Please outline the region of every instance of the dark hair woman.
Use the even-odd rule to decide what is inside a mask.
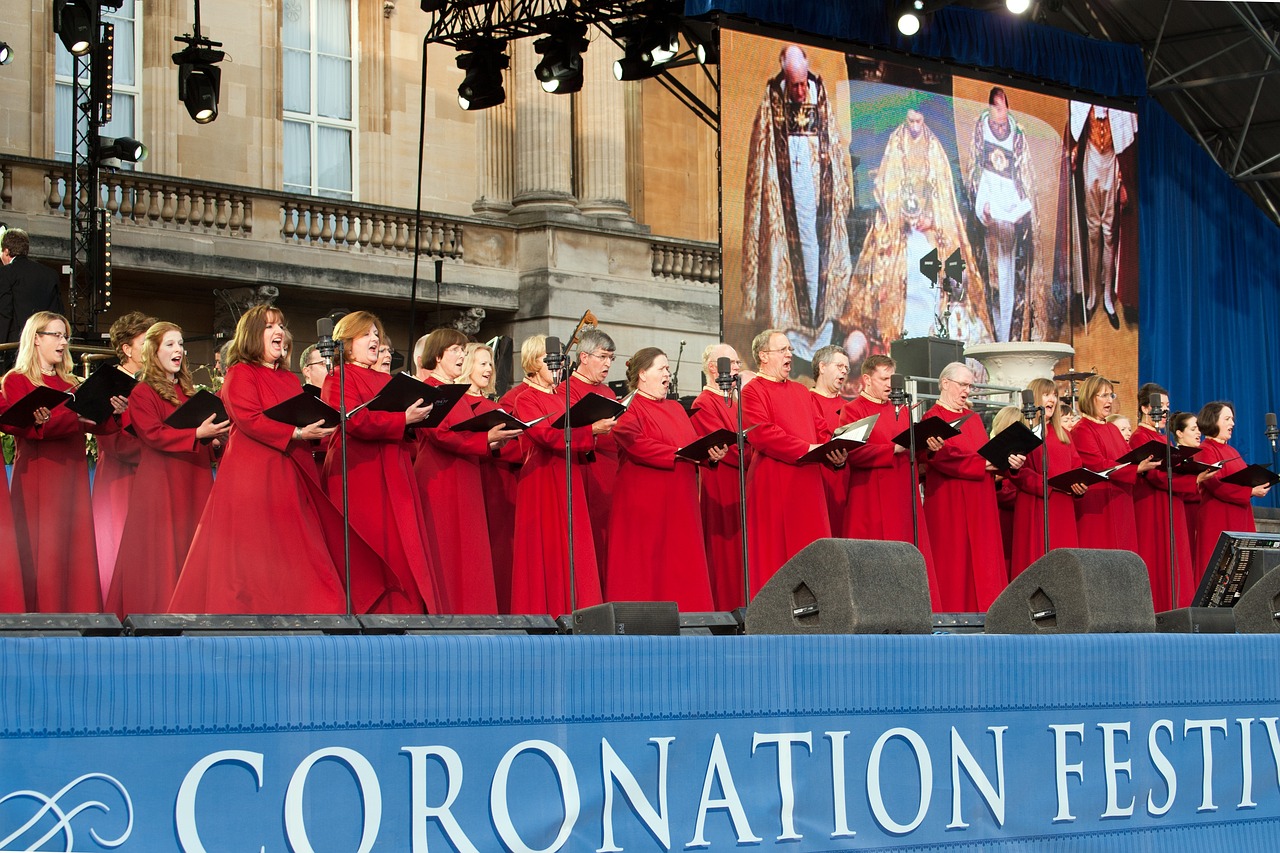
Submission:
[[[1221,533],[1226,530],[1251,532],[1256,530],[1251,500],[1268,494],[1269,486],[1259,486],[1252,488],[1224,483],[1222,479],[1247,466],[1238,452],[1228,444],[1233,434],[1235,422],[1234,404],[1223,401],[1205,403],[1196,418],[1200,431],[1205,438],[1195,460],[1207,464],[1222,462],[1221,471],[1201,481],[1201,503],[1197,518],[1195,563],[1197,578],[1207,565]]]

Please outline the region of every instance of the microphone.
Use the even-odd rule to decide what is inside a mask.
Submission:
[[[1150,403],[1149,416],[1154,424],[1158,425],[1160,421],[1166,418],[1169,413],[1165,402],[1166,398],[1161,394],[1157,394]]]
[[[333,367],[333,358],[335,351],[335,342],[332,336],[334,325],[333,320],[328,316],[319,318],[316,322],[317,342],[316,347],[325,360],[326,372],[331,372]]]
[[[1033,419],[1040,408],[1036,405],[1035,392],[1030,389],[1024,389],[1021,393],[1021,399],[1022,403],[1021,412],[1022,416],[1029,421]]]
[[[558,337],[552,336],[546,337],[545,346],[546,351],[545,360],[546,364],[552,375],[554,381],[560,381],[560,373],[565,359],[561,349],[561,343]]]
[[[895,419],[898,417],[903,407],[906,405],[907,399],[905,388],[905,377],[896,373],[891,376],[891,388],[889,396],[889,401],[895,406]]]
[[[1280,427],[1277,426],[1277,417],[1275,413],[1266,413],[1265,418],[1266,425],[1265,436],[1270,442],[1273,454],[1277,452],[1277,439],[1280,438]]]
[[[727,357],[721,357],[717,359],[717,375],[716,382],[719,387],[723,391],[726,403],[730,402],[730,392],[735,383],[735,379],[731,374],[731,359]]]

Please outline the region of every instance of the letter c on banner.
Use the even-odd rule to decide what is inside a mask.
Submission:
[[[566,753],[559,746],[544,740],[528,740],[515,745],[503,756],[494,773],[490,795],[490,807],[491,817],[500,837],[512,853],[549,853],[560,849],[569,838],[580,814],[581,805],[579,789],[573,767]],[[511,767],[516,757],[527,751],[538,751],[549,759],[557,775],[561,791],[565,814],[564,819],[555,840],[546,849],[536,850],[526,845],[513,824],[509,810],[507,793]]]
[[[297,766],[286,791],[284,815],[287,842],[295,853],[315,853],[307,835],[303,810],[303,797],[307,777],[311,768],[319,761],[326,758],[334,758],[345,764],[355,775],[359,786],[363,804],[364,821],[358,853],[369,853],[375,844],[380,828],[382,809],[381,791],[377,776],[372,766],[364,756],[352,749],[341,747],[329,747],[312,752]]]
[[[255,774],[256,790],[261,790],[263,783],[263,754],[241,750],[224,750],[209,754],[195,764],[188,772],[180,785],[175,804],[175,826],[181,850],[185,853],[207,853],[199,837],[195,814],[195,800],[200,783],[207,770],[220,763],[240,763],[248,766]],[[265,847],[260,847],[259,853],[265,853]]]

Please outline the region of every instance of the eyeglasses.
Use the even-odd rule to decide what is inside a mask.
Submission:
[[[309,368],[323,366],[326,364],[323,360],[315,361],[311,362],[303,366],[305,370],[305,368]]]
[[[37,335],[53,337],[62,341],[69,341],[69,337],[66,333],[60,332],[38,331]]]
[[[612,363],[616,358],[616,354],[608,351],[602,351],[598,352],[583,353],[583,356],[590,356],[605,362],[609,362]]]
[[[1114,400],[1118,396],[1112,392],[1100,392],[1094,396],[1097,399],[1109,399]]]
[[[947,380],[959,388],[969,390],[973,389],[974,383],[972,382],[966,382],[962,383],[955,380]]]
[[[794,349],[788,345],[787,347],[776,349],[770,349],[762,350],[761,353],[777,353],[794,354]]]

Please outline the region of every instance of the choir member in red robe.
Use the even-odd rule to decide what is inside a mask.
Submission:
[[[739,458],[737,445],[732,443],[726,456],[716,467],[702,466],[700,472],[700,505],[713,598],[716,610],[728,611],[746,605],[742,551],[741,495],[739,485]],[[693,404],[692,422],[699,437],[723,428],[737,432],[737,390],[730,390],[728,398],[716,383],[719,358],[729,359],[730,376],[739,376],[742,364],[735,349],[721,342],[710,346],[703,352],[703,371],[707,383]],[[744,448],[749,466],[751,451],[748,443]]]
[[[840,346],[830,345],[816,350],[812,361],[815,384],[812,391],[823,413],[825,430],[832,432],[840,423],[841,411],[848,401],[840,394],[850,369],[848,353]],[[822,466],[824,489],[833,537],[844,537],[844,519],[850,491],[850,470],[848,466],[837,468]]]
[[[168,609],[180,613],[346,613],[343,518],[320,486],[308,442],[329,437],[337,428],[324,428],[322,420],[300,428],[269,418],[264,411],[302,393],[299,379],[284,367],[285,316],[274,306],[257,305],[240,317],[227,357],[227,372],[220,394],[233,426],[215,480]],[[351,534],[350,588],[353,613],[375,610],[385,595],[400,591],[394,573],[354,530]]]
[[[141,445],[133,433],[120,429],[98,436],[98,458],[93,477],[92,500],[99,572],[104,597],[109,589],[121,536],[130,504],[130,496],[141,453]],[[136,311],[118,318],[109,329],[110,340],[119,360],[117,368],[130,376],[136,376],[142,369],[142,346],[147,331],[157,319]]]
[[[1011,562],[1011,580],[1044,554],[1044,498],[1043,481],[1046,453],[1049,478],[1081,466],[1080,458],[1063,423],[1064,415],[1058,401],[1056,386],[1050,379],[1034,379],[1028,385],[1048,421],[1048,429],[1040,429],[1046,439],[1045,443],[1028,454],[1025,464],[1011,477],[1018,491],[1014,512],[1013,551]],[[1087,493],[1087,486],[1077,484],[1070,495],[1050,486],[1049,507],[1050,549],[1079,547],[1074,499]]]
[[[1134,464],[1127,465],[1111,473],[1107,481],[1094,485],[1076,503],[1079,547],[1139,551],[1133,500],[1133,488],[1138,477],[1158,467],[1161,463],[1149,458]],[[1083,466],[1093,471],[1102,472],[1116,465],[1116,460],[1127,453],[1130,449],[1119,428],[1106,420],[1112,413],[1115,396],[1113,385],[1101,376],[1093,375],[1079,386],[1079,407],[1082,417],[1072,431],[1072,441]]]
[[[1014,509],[1018,491],[1011,478],[1012,470],[997,473],[995,477],[996,481],[997,503],[1000,515],[1001,533],[1005,561],[1006,583],[1009,577],[1012,554]],[[1020,408],[1012,405],[1001,408],[993,418],[989,435],[992,438],[1014,422],[1022,419]]]
[[[454,431],[452,427],[472,417],[471,407],[460,402],[451,409],[439,426],[421,428],[414,469],[424,502],[428,534],[439,556],[438,566],[451,612],[462,614],[497,614],[498,608],[484,492],[481,477],[481,460],[520,433],[498,426],[485,433]],[[421,340],[419,375],[427,384],[437,387],[454,383],[462,376],[467,337],[455,329],[437,329]]]
[[[7,479],[0,476],[0,613],[22,613],[28,610],[23,583],[22,570],[18,555],[17,541]]]
[[[396,576],[400,591],[383,599],[376,608],[380,612],[405,613],[446,612],[447,600],[441,593],[439,576],[425,545],[428,536],[409,449],[413,437],[409,430],[428,416],[432,407],[419,399],[402,411],[386,412],[361,408],[349,416],[346,427],[349,518],[352,528],[383,558]],[[338,410],[345,390],[345,411],[352,411],[373,399],[390,382],[390,376],[377,370],[383,330],[380,320],[370,312],[358,311],[343,316],[334,327],[333,339],[341,344],[341,366],[324,379],[321,399]],[[329,440],[321,482],[335,505],[342,506],[342,434],[337,430]]]
[[[850,494],[845,516],[844,535],[849,538],[858,539],[913,542],[916,531],[912,513],[913,500],[918,524],[918,547],[925,559],[932,603],[936,612],[941,606],[934,559],[918,486],[914,479],[909,451],[892,440],[910,426],[912,419],[909,408],[889,403],[889,396],[896,362],[887,355],[873,355],[864,360],[861,369],[863,387],[859,396],[845,405],[840,418],[840,424],[851,423],[873,415],[878,417],[865,445],[851,450],[848,455]],[[942,444],[933,438],[927,447],[918,448],[919,452],[936,451]]]
[[[995,469],[978,451],[988,440],[980,418],[967,404],[975,380],[973,372],[964,363],[954,362],[943,368],[939,379],[940,399],[924,416],[935,416],[949,423],[962,419],[960,435],[946,440],[940,449],[930,454],[924,488],[924,508],[932,546],[940,559],[937,570],[940,606],[943,612],[985,612],[1008,583],[994,478]],[[1004,470],[1017,471],[1025,461],[1025,456],[1010,455]]]
[[[85,451],[85,432],[110,433],[119,429],[119,421],[111,416],[102,425],[93,425],[62,404],[53,409],[37,408],[32,426],[7,428],[16,444],[11,487],[12,507],[18,552],[28,610],[42,612],[100,612],[103,606],[91,507],[88,466]],[[6,409],[41,385],[69,393],[77,386],[68,345],[68,323],[62,315],[40,311],[28,318],[22,331],[15,368],[4,376],[3,391]],[[127,398],[113,398],[114,414],[125,412]]]
[[[627,381],[634,398],[612,432],[619,451],[619,465],[613,498],[609,544],[611,551],[605,575],[605,600],[675,601],[682,611],[710,611],[714,607],[698,501],[697,464],[676,457],[677,450],[697,440],[697,433],[681,403],[667,399],[671,378],[669,358],[659,348],[645,347],[633,354],[627,363]],[[727,445],[712,449],[710,460],[718,463],[727,454]]]
[[[618,465],[617,448],[611,433],[604,433],[597,437],[594,450],[582,455],[575,463],[582,465],[602,586],[607,569],[609,524],[612,498]],[[578,363],[569,380],[570,401],[575,404],[588,393],[600,394],[614,400],[617,396],[605,383],[615,358],[615,345],[611,337],[603,331],[592,328],[581,333],[578,343]]]
[[[1202,481],[1195,559],[1197,581],[1208,564],[1221,533],[1225,531],[1252,532],[1256,530],[1251,500],[1268,494],[1269,486],[1246,487],[1221,482],[1224,478],[1247,466],[1238,452],[1228,444],[1234,429],[1234,407],[1230,402],[1214,401],[1204,405],[1196,418],[1201,432],[1205,438],[1196,457],[1197,461],[1207,464],[1223,462],[1221,470]]]
[[[140,351],[141,379],[131,395],[126,418],[139,443],[139,462],[133,495],[122,535],[118,559],[105,604],[122,618],[131,613],[163,613],[167,608],[212,486],[213,442],[225,438],[230,428],[229,420],[218,422],[213,414],[196,428],[178,429],[164,423],[196,391],[186,362],[182,329],[172,323],[158,322],[146,330]]]
[[[1193,595],[1196,581],[1192,561],[1183,500],[1186,493],[1195,494],[1197,490],[1196,477],[1191,475],[1174,475],[1172,509],[1168,494],[1169,477],[1165,469],[1165,458],[1159,455],[1155,460],[1160,466],[1138,477],[1134,487],[1133,497],[1137,528],[1138,552],[1148,567],[1154,608],[1158,612],[1186,606]],[[1161,430],[1167,425],[1168,391],[1155,383],[1146,383],[1138,390],[1139,422],[1128,442],[1131,448],[1137,448],[1151,441],[1168,442]],[[1174,565],[1176,569],[1178,600],[1174,603],[1171,596],[1170,526],[1171,508],[1174,539]],[[1156,421],[1150,416],[1153,408],[1166,414]]]
[[[515,524],[516,471],[523,457],[518,436],[480,460],[481,481],[485,504],[492,555],[498,613],[510,613],[512,552]],[[492,387],[495,370],[492,349],[485,344],[469,343],[461,381],[469,383],[469,389],[462,402],[468,405],[474,417],[499,408],[511,412],[487,396]],[[528,387],[521,384],[517,388]]]
[[[1198,513],[1201,501],[1200,486],[1206,477],[1213,472],[1205,472],[1195,476],[1195,490],[1188,490],[1184,487],[1181,491],[1186,518],[1190,552],[1192,556],[1193,577],[1197,585],[1205,567],[1196,564],[1195,556],[1197,552],[1196,538],[1198,523]],[[1175,447],[1201,447],[1202,437],[1194,412],[1177,412],[1171,417],[1172,434]]]
[[[511,605],[513,613],[560,615],[602,602],[600,578],[585,491],[583,467],[572,465],[572,492],[574,576],[574,597],[570,594],[567,496],[565,462],[564,430],[551,425],[564,411],[564,399],[558,391],[556,381],[545,362],[545,336],[537,335],[524,342],[521,351],[527,389],[517,397],[515,416],[526,422],[551,415],[525,432],[520,439],[526,456],[518,474],[516,509],[518,522],[514,537]],[[570,451],[579,454],[592,450],[598,436],[611,431],[617,420],[611,418],[571,429]]]
[[[759,369],[757,375],[742,391],[744,426],[754,453],[747,476],[750,588],[752,597],[787,560],[813,541],[832,536],[819,464],[796,464],[800,458],[830,438],[816,397],[803,384],[789,379],[793,352],[784,332],[770,328],[754,337],[751,347]],[[825,464],[837,466],[845,464],[846,451],[831,451]]]

